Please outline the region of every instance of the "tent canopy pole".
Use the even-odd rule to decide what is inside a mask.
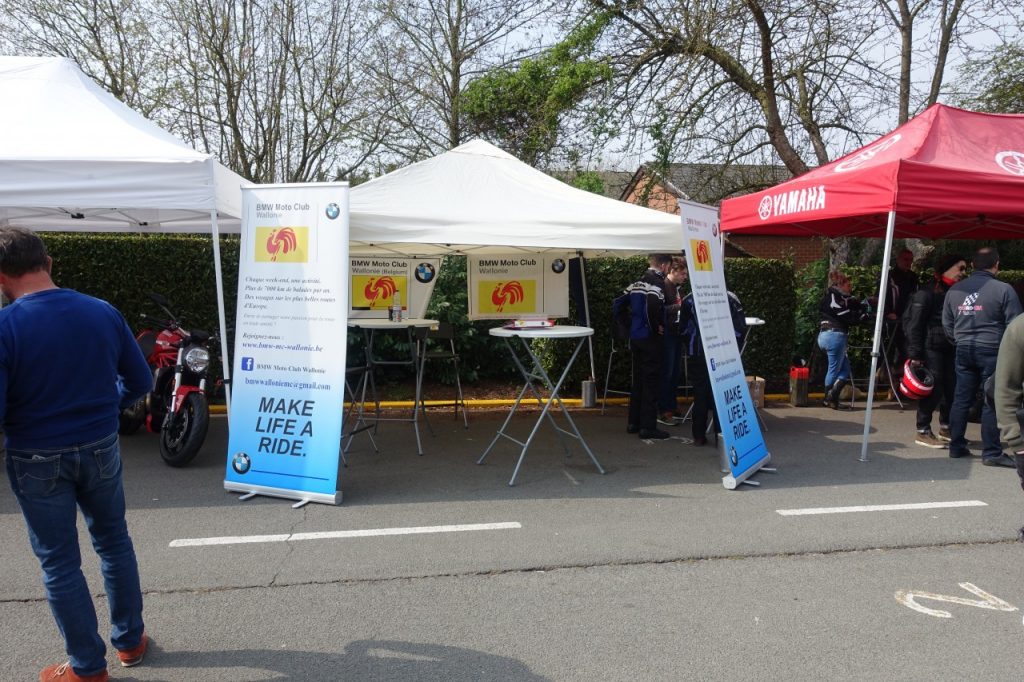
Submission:
[[[892,245],[894,236],[895,210],[889,210],[884,249],[881,280],[879,290],[871,357],[871,366],[861,453],[858,461],[869,462],[868,447],[872,412],[876,380],[876,374],[880,352],[885,303],[887,293]]]
[[[231,366],[228,351],[228,346],[224,290],[221,255],[220,248],[217,210],[215,209],[210,211],[211,231],[215,269],[215,273],[222,359],[222,369],[228,418],[230,423],[230,370]]]
[[[582,286],[585,325],[591,328],[591,318],[589,308],[589,304],[585,268],[586,260],[581,249],[576,252],[580,262],[580,274]],[[587,337],[590,365],[590,379],[594,380],[596,376],[596,369],[593,342],[593,334]]]

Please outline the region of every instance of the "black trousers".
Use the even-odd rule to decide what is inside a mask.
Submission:
[[[663,340],[660,336],[649,339],[629,341],[632,354],[632,367],[631,390],[628,409],[628,424],[646,430],[654,430],[657,425],[657,400],[661,377],[663,349]]]
[[[691,356],[689,368],[691,372],[690,379],[693,390],[694,400],[692,418],[692,435],[695,440],[705,437],[708,421],[709,411],[713,418],[715,433],[720,431],[720,423],[715,406],[711,380],[707,368],[706,360],[703,354]]]
[[[955,362],[955,349],[951,348],[947,351],[926,349],[925,364],[935,377],[935,383],[932,393],[924,399],[918,402],[916,419],[917,431],[923,431],[931,428],[932,416],[937,406],[939,410],[939,426],[949,426],[950,410],[954,394],[956,381]]]

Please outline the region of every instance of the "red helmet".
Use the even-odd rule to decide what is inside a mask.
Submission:
[[[904,372],[900,384],[900,391],[906,396],[911,399],[920,400],[930,395],[934,387],[934,375],[924,365],[912,366],[912,361],[908,359],[904,366]]]

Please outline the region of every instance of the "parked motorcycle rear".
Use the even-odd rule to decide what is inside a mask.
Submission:
[[[154,374],[154,389],[136,403],[121,411],[119,432],[124,435],[133,434],[145,423],[148,431],[160,434],[160,453],[164,462],[173,467],[183,467],[196,457],[205,439],[209,424],[209,406],[206,391],[211,348],[216,346],[216,337],[197,329],[187,330],[181,326],[182,320],[171,312],[167,298],[151,292],[147,296],[166,317],[156,317],[144,314],[140,317],[146,325],[135,337]]]

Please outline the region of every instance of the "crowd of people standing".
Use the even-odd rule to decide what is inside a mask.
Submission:
[[[685,257],[666,254],[655,254],[649,257],[649,266],[640,279],[630,285],[618,300],[620,306],[628,307],[629,325],[629,342],[632,355],[632,377],[628,411],[627,432],[643,439],[660,440],[671,436],[658,425],[677,426],[685,420],[678,408],[678,389],[684,358],[688,358],[688,378],[694,395],[691,414],[693,443],[698,446],[706,445],[709,418],[713,419],[717,434],[719,424],[702,344],[697,310],[692,293],[682,297],[682,288],[689,278]],[[746,330],[743,308],[737,296],[729,291],[729,305],[737,340],[742,339]]]
[[[952,459],[972,456],[965,435],[970,412],[984,387],[996,373],[997,359],[1006,329],[1023,310],[1015,288],[997,278],[1001,259],[995,247],[982,247],[973,256],[970,277],[967,260],[959,254],[942,255],[934,261],[932,280],[922,285],[912,270],[913,257],[909,249],[899,252],[889,278],[884,306],[885,332],[897,375],[905,370],[926,375],[929,392],[917,401],[914,443],[925,447],[948,450]],[[840,270],[829,272],[829,285],[819,304],[820,327],[816,343],[828,355],[824,405],[839,410],[842,388],[852,381],[847,349],[850,326],[870,320],[870,303],[852,295],[850,278]],[[1020,438],[1015,411],[1010,417],[1009,378],[1003,378],[1005,410],[998,416],[991,400],[984,400],[980,410],[982,463],[989,466],[1016,467],[1015,459],[1001,450],[1000,427],[1008,431],[1010,445]],[[937,434],[931,427],[936,409],[939,414]],[[1009,353],[1003,365],[1010,367]],[[1015,389],[1021,393],[1020,380]],[[1018,398],[1015,409],[1022,407]]]

